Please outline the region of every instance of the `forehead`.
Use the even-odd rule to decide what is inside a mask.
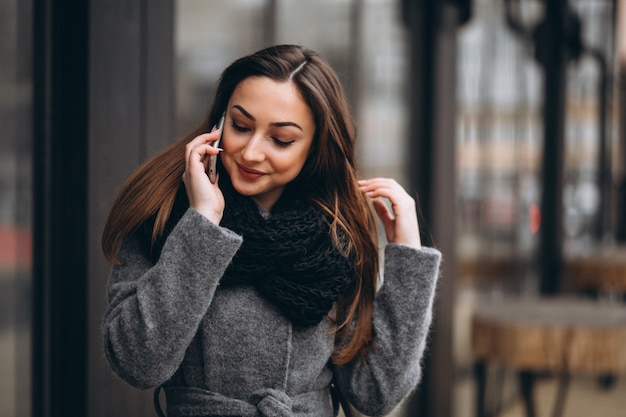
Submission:
[[[251,108],[245,107],[249,111],[269,111],[286,112],[292,109],[294,113],[301,112],[312,114],[311,109],[303,98],[298,86],[293,81],[277,81],[265,76],[252,76],[241,81],[236,87],[229,101],[229,107],[234,105],[244,103]]]

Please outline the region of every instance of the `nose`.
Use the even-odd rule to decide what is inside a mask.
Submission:
[[[250,138],[246,144],[242,151],[242,159],[247,162],[259,162],[264,159],[263,142],[263,137],[259,134],[253,134]]]

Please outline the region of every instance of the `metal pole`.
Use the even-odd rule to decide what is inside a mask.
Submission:
[[[545,2],[546,14],[543,30],[539,30],[536,45],[540,50],[538,58],[544,67],[544,106],[543,110],[544,124],[543,183],[541,207],[542,218],[541,223],[539,249],[540,273],[539,291],[545,295],[554,295],[559,289],[562,271],[563,204],[562,206],[564,154],[564,127],[566,76],[567,51],[564,40],[565,24],[567,17],[567,0],[554,0]]]

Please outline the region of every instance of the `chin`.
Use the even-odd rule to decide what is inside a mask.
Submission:
[[[242,195],[251,197],[259,193],[257,187],[252,186],[244,181],[235,177],[233,178],[231,175],[231,182],[233,187],[238,193]]]

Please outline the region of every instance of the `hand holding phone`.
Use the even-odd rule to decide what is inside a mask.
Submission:
[[[217,179],[217,160],[218,154],[214,155],[210,155],[209,158],[208,176],[210,180],[214,185]],[[217,140],[213,142],[212,146],[215,148],[219,147],[223,133],[223,129],[225,120],[225,111],[221,116],[216,129],[220,131],[220,135]]]

